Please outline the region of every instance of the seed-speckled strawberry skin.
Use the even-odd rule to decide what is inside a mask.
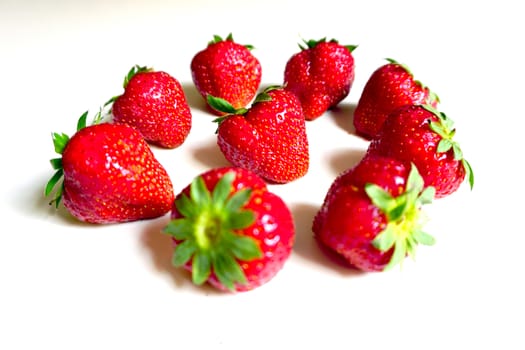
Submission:
[[[70,213],[81,221],[93,223],[117,223],[157,217],[169,212],[173,203],[174,195],[172,183],[166,171],[154,156],[151,150],[139,132],[127,125],[104,123],[86,127],[78,131],[68,142],[63,152],[62,161],[64,173],[64,182],[63,203]]]

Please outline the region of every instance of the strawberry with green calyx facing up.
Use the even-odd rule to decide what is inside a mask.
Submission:
[[[281,87],[274,86],[267,89],[259,94],[249,109],[236,109],[223,99],[207,96],[210,105],[226,114],[226,116],[218,118],[217,141],[219,147],[225,157],[232,165],[250,170],[254,172],[269,182],[278,183],[286,183],[302,177],[307,173],[309,165],[309,149],[305,121],[301,106],[297,96]]]
[[[209,42],[206,48],[196,54],[193,58],[190,65],[193,82],[201,96],[207,101],[207,96],[210,95],[226,100],[236,109],[246,107],[254,98],[260,85],[262,74],[261,65],[259,61],[252,53],[253,46],[239,44],[234,41],[231,33],[224,39],[216,35],[213,40]],[[214,114],[221,115],[222,113],[208,105]]]
[[[436,198],[441,198],[450,195],[458,189],[466,178],[471,188],[474,184],[474,176],[471,166],[465,158],[459,144],[454,138],[456,132],[453,121],[443,113],[428,105],[406,105],[391,113],[384,123],[377,137],[370,144],[367,152],[395,158],[408,163],[414,163],[420,172],[427,186],[433,186],[436,190]]]
[[[438,96],[425,86],[419,81],[415,79],[412,73],[407,66],[399,63],[392,59],[387,59],[388,63],[380,67],[372,73],[363,90],[360,98],[354,112],[353,123],[357,133],[365,138],[370,139],[376,137],[382,125],[389,114],[401,106],[408,105],[428,104],[437,107],[439,100]]]
[[[176,197],[170,222],[163,231],[172,236],[175,247],[172,261],[175,267],[183,267],[192,273],[192,282],[198,285],[207,282],[220,290],[239,291],[249,291],[270,281],[281,269],[290,256],[295,237],[295,229],[291,213],[280,197],[268,191],[265,182],[253,172],[242,168],[224,167],[209,170],[198,176],[183,190]]]
[[[154,144],[164,148],[176,148],[184,142],[191,129],[192,115],[183,90],[179,81],[164,71],[155,71],[151,68],[147,67],[134,66],[124,78],[124,93],[109,100],[105,105],[111,105],[114,123],[127,124],[137,129],[141,133],[148,143]]]
[[[422,230],[426,219],[422,211],[422,206],[432,201],[434,194],[433,187],[425,187],[422,179],[414,165],[408,167],[397,159],[368,155],[354,167],[349,169],[338,176],[332,184],[320,209],[314,219],[313,230],[316,239],[320,246],[334,255],[343,259],[351,266],[362,271],[384,271],[402,262],[407,255],[414,257],[417,244],[432,245],[435,240]]]
[[[304,41],[305,46],[299,45],[301,51],[293,55],[286,64],[284,75],[284,85],[286,89],[297,95],[302,105],[306,120],[314,120],[320,116],[329,109],[339,104],[349,93],[355,77],[354,59],[352,53],[357,46],[343,45],[339,44],[337,40],[333,39],[329,41],[324,38],[320,40],[312,40]]]
[[[145,140],[137,130],[125,124],[101,123],[101,112],[98,113],[92,125],[86,126],[87,112],[80,117],[77,126],[77,131],[71,138],[63,133],[52,133],[55,151],[62,156],[51,160],[51,165],[56,171],[45,187],[45,196],[54,195],[51,201],[57,208],[61,201],[66,209],[78,220],[90,223],[104,224],[125,222],[158,217],[170,211],[174,198],[172,182],[163,166],[157,161]]]

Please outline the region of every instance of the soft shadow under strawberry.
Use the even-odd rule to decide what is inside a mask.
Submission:
[[[335,176],[352,167],[359,163],[366,153],[366,149],[339,149],[332,152],[328,159],[328,163]]]
[[[353,122],[354,114],[356,107],[356,103],[341,103],[335,107],[331,108],[327,113],[335,122],[337,126],[344,130],[349,134],[356,135],[356,131]]]
[[[212,117],[217,117],[210,113],[208,109],[205,101],[198,91],[195,86],[193,82],[180,82],[185,95],[188,104],[193,112],[195,110],[208,114]]]
[[[231,165],[225,158],[223,154],[220,150],[217,144],[215,138],[214,141],[199,145],[193,150],[193,154],[194,158],[207,168],[217,168]]]

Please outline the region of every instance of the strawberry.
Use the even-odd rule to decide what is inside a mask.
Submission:
[[[369,146],[368,152],[396,158],[408,163],[412,162],[416,165],[424,180],[426,186],[433,186],[436,190],[436,198],[441,198],[451,194],[456,191],[464,180],[468,179],[471,189],[474,183],[474,175],[471,167],[464,157],[459,144],[454,139],[456,131],[452,120],[443,113],[428,105],[405,105],[390,114],[384,123],[376,139],[372,140]]]
[[[268,191],[266,183],[254,173],[246,169],[231,167],[224,167],[209,170],[196,177],[191,184],[181,191],[176,197],[169,224],[165,227],[164,232],[172,236],[175,247],[172,261],[175,267],[183,267],[191,272],[193,282],[198,285],[207,282],[220,290],[239,291],[248,291],[267,283],[280,271],[290,255],[295,237],[295,228],[290,210],[280,197]]]
[[[301,102],[306,120],[313,120],[317,118],[330,108],[334,107],[349,94],[355,76],[354,67],[354,59],[351,53],[357,46],[343,46],[333,39],[329,41],[325,39],[304,41],[306,46],[299,45],[301,51],[293,55],[286,63],[284,75],[284,85],[286,89],[296,94]]]
[[[164,71],[154,71],[153,68],[133,66],[124,80],[124,93],[109,100],[106,105],[112,104],[113,122],[127,124],[139,130],[147,142],[166,148],[174,148],[180,146],[185,140],[191,129],[192,116],[183,90],[179,81]]]
[[[435,239],[423,231],[424,217],[422,206],[432,201],[434,191],[432,187],[424,188],[423,181],[415,166],[408,166],[403,162],[395,159],[373,155],[367,155],[355,166],[340,174],[333,182],[320,209],[316,215],[312,226],[315,237],[321,248],[337,258],[341,259],[353,268],[365,271],[384,271],[402,262],[406,255],[414,256],[417,244],[432,245]]]
[[[297,179],[305,175],[309,166],[309,150],[304,117],[300,102],[294,94],[280,87],[270,87],[258,95],[253,105],[248,109],[235,109],[224,100],[212,96],[208,97],[209,103],[217,109],[230,114],[217,120],[219,124],[217,143],[224,156],[232,165],[249,169],[270,182],[279,183],[286,183]]]
[[[65,133],[52,133],[55,150],[62,158],[51,159],[51,163],[56,172],[47,184],[44,195],[48,196],[55,192],[52,202],[57,208],[62,199],[65,207],[72,215],[81,221],[101,224],[125,222],[158,217],[170,211],[174,198],[174,193],[171,180],[162,165],[157,161],[145,140],[137,130],[125,124],[100,123],[100,111],[93,125],[86,126],[87,111],[80,118],[77,127],[77,131],[70,139]]]
[[[207,96],[210,95],[224,99],[237,109],[245,107],[252,101],[256,94],[261,81],[262,71],[259,60],[252,53],[253,46],[239,44],[234,41],[231,32],[225,40],[219,36],[215,35],[213,40],[209,42],[206,48],[199,52],[193,57],[190,67],[193,81],[198,91],[207,102]],[[211,111],[220,116],[220,112],[212,108]]]
[[[399,63],[392,59],[387,59],[388,63],[380,67],[374,71],[365,85],[358,103],[354,112],[353,123],[357,133],[365,138],[370,139],[375,137],[388,115],[396,109],[404,105],[417,104],[429,104],[436,108],[439,101],[438,96],[420,82],[416,80],[407,66]]]

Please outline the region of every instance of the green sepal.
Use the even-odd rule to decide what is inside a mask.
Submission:
[[[192,271],[192,281],[196,284],[201,284],[209,278],[210,274],[214,273],[220,282],[228,289],[234,290],[236,283],[247,283],[239,261],[249,261],[262,257],[262,251],[256,239],[242,234],[242,230],[253,225],[256,219],[254,211],[243,208],[250,199],[253,191],[248,187],[232,193],[235,176],[235,172],[227,172],[219,180],[210,193],[202,177],[196,177],[192,182],[189,189],[189,195],[183,194],[176,199],[175,205],[181,217],[170,221],[162,231],[178,240],[178,244],[174,251],[172,261],[174,266],[181,266],[191,261]]]
[[[153,71],[153,68],[145,66],[134,65],[128,72],[125,77],[123,83],[124,90],[127,86],[129,82],[136,74],[145,72],[149,72]]]
[[[224,99],[219,97],[215,97],[209,94],[206,97],[207,102],[209,106],[218,111],[221,112],[225,113],[229,115],[241,115],[246,113],[248,109],[242,108],[236,109],[232,106],[230,102]]]
[[[58,169],[50,179],[47,183],[45,187],[44,193],[46,197],[51,194],[51,193],[55,187],[61,179],[63,175],[63,169]]]
[[[86,127],[87,123],[87,121],[88,111],[85,111],[78,120],[77,122],[77,126],[76,130],[78,131]]]
[[[434,238],[421,230],[422,223],[421,216],[421,207],[425,204],[431,203],[434,197],[435,191],[434,187],[424,187],[424,181],[415,165],[411,163],[411,168],[406,182],[405,191],[396,198],[379,186],[370,183],[365,185],[365,191],[374,205],[379,208],[386,218],[386,226],[372,241],[372,245],[379,250],[385,252],[393,248],[394,250],[391,258],[385,268],[387,270],[400,263],[406,255],[415,256],[415,251],[418,244],[429,245],[434,244]]]
[[[52,138],[55,152],[58,154],[62,154],[64,149],[66,145],[69,141],[69,137],[67,134],[61,133],[52,133]]]
[[[51,165],[54,170],[62,169],[63,165],[62,164],[62,158],[53,158],[55,159],[51,159],[50,162]]]

